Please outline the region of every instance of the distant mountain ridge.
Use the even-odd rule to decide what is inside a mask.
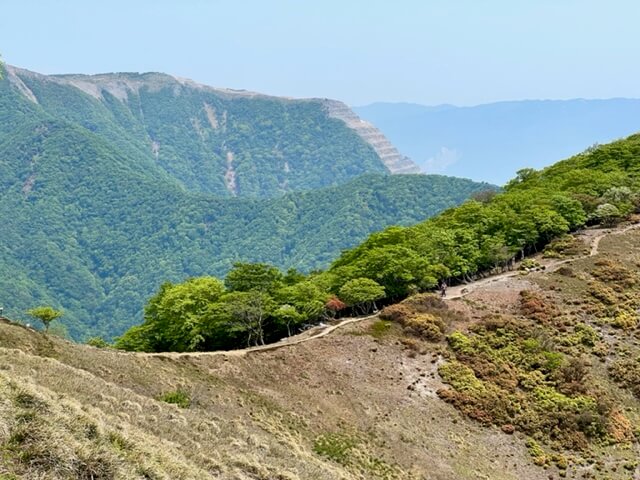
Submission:
[[[161,73],[120,73],[89,75],[43,75],[7,65],[7,78],[25,97],[43,108],[65,116],[98,133],[114,130],[141,151],[159,167],[189,190],[235,196],[272,196],[284,193],[336,185],[363,173],[416,173],[420,170],[407,159],[399,160],[387,150],[394,148],[379,131],[375,137],[364,135],[354,119],[356,115],[340,102],[321,99],[296,99],[269,96],[253,92],[211,87]],[[58,98],[65,98],[68,106],[59,102]],[[381,142],[386,147],[386,151],[379,151]],[[79,119],[79,111],[87,112]]]
[[[377,126],[402,154],[407,155],[426,172],[458,176],[502,184],[512,177],[518,169],[529,167],[540,168],[551,164],[558,158],[565,158],[585,149],[596,142],[605,143],[632,134],[640,129],[640,100],[619,98],[602,100],[529,100],[500,102],[468,107],[459,107],[451,105],[427,106],[403,103],[379,103],[353,108],[358,115]]]

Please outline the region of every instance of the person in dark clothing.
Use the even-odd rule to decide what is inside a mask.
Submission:
[[[445,297],[446,295],[447,284],[443,279],[440,284],[440,291],[441,297]]]

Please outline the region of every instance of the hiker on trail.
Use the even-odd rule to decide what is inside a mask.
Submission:
[[[441,297],[445,297],[446,295],[447,284],[446,283],[443,279],[440,284],[440,291]]]

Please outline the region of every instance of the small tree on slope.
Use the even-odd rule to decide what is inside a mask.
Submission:
[[[51,307],[47,306],[40,306],[29,310],[25,313],[41,321],[45,328],[45,332],[48,332],[50,324],[52,321],[62,316],[64,312],[61,310],[56,310]]]

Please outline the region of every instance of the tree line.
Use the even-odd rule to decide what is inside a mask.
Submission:
[[[529,169],[521,170],[502,192],[487,192],[420,224],[410,227],[391,227],[372,235],[360,245],[344,252],[327,270],[304,275],[294,270],[285,273],[267,264],[239,263],[229,272],[224,281],[211,277],[194,278],[179,284],[165,283],[146,306],[144,323],[131,329],[116,341],[117,348],[148,351],[180,351],[225,349],[270,342],[297,331],[305,325],[340,315],[367,313],[376,308],[376,302],[391,303],[414,293],[431,290],[444,280],[451,283],[469,280],[479,273],[493,270],[541,249],[555,238],[590,224],[612,225],[640,209],[640,134],[611,144],[591,148],[577,156],[540,171]]]

